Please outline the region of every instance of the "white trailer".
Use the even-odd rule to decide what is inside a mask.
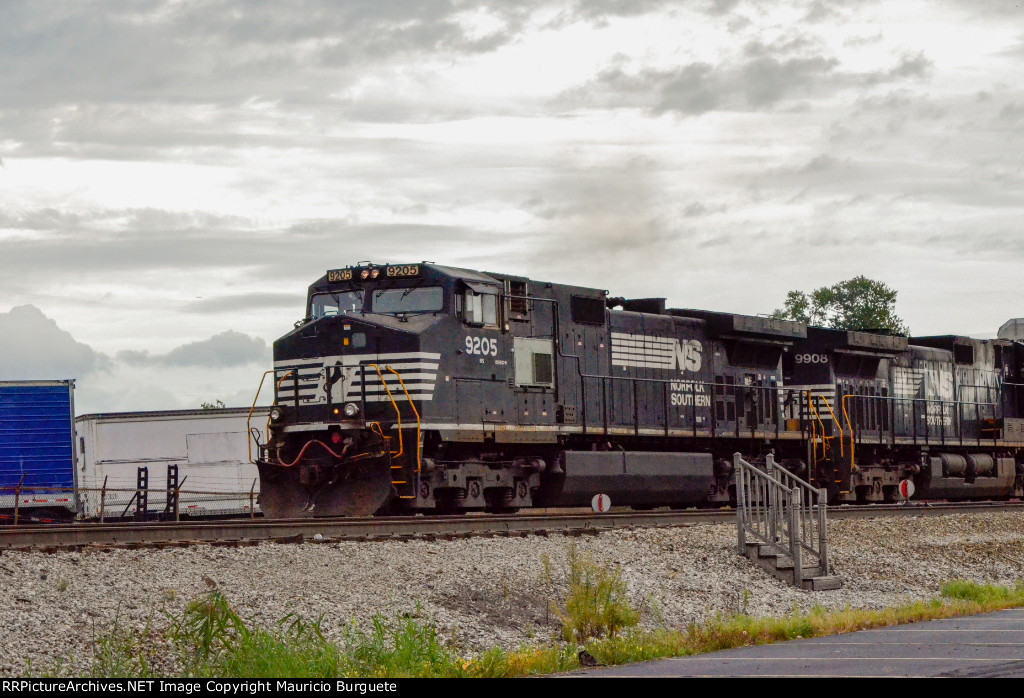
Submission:
[[[78,444],[78,484],[83,516],[87,518],[113,518],[123,515],[133,515],[138,509],[137,485],[139,468],[145,467],[148,473],[147,512],[151,515],[163,512],[167,504],[168,467],[178,467],[179,514],[193,516],[248,515],[259,491],[258,470],[250,461],[249,408],[214,409],[95,414],[79,416],[76,421]],[[251,426],[265,432],[268,408],[259,406],[252,414]],[[252,457],[257,454],[253,444]]]

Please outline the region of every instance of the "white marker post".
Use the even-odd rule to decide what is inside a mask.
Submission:
[[[597,494],[592,499],[592,508],[595,513],[607,513],[610,509],[610,498],[604,494]]]

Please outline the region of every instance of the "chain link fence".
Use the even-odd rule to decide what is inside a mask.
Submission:
[[[126,486],[127,483],[73,488],[30,486],[0,486],[0,524],[26,524],[68,521],[77,518],[100,521],[136,520],[141,521],[174,521],[183,518],[244,516],[255,517],[259,512],[257,498],[259,493],[258,484],[255,480],[248,490],[232,489],[198,489]]]

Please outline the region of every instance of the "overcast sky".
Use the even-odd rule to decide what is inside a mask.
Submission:
[[[49,3],[2,0],[0,9],[0,378],[78,378],[78,412],[196,407],[205,399],[243,405],[270,364],[270,344],[301,317],[305,287],[327,269],[364,260],[402,262],[428,260],[607,289],[617,296],[667,296],[670,305],[759,314],[781,307],[788,289],[808,290],[863,273],[899,289],[897,311],[916,334],[956,333],[987,337],[1009,317],[1024,316],[1020,277],[1024,264],[1024,11],[1016,0],[867,1],[639,0],[550,1],[362,0],[211,2],[150,1]]]

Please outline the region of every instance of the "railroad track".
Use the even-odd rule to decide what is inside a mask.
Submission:
[[[731,509],[673,511],[625,511],[600,514],[579,510],[542,514],[387,517],[304,520],[271,520],[267,519],[185,522],[137,523],[78,523],[74,524],[0,527],[0,550],[45,550],[163,547],[207,544],[241,546],[266,542],[289,543],[387,539],[432,539],[474,536],[583,535],[634,527],[666,527],[735,522],[735,512]],[[954,513],[974,513],[1024,510],[1024,503],[1017,502],[981,503],[924,503],[830,507],[827,515],[835,519],[911,516],[939,516]]]

